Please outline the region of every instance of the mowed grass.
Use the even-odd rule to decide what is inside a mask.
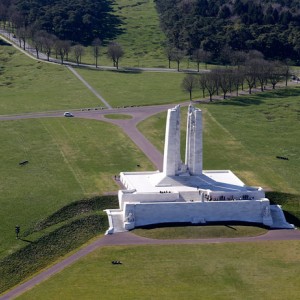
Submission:
[[[282,194],[282,202],[284,199],[284,208],[289,208],[288,194],[299,195],[290,197],[293,203],[292,210],[300,218],[300,213],[300,134],[300,88],[291,88],[270,92],[261,93],[251,96],[246,96],[199,106],[203,110],[204,118],[204,169],[229,169],[236,173],[247,185],[261,186],[268,190],[276,191],[277,195]],[[165,130],[166,113],[162,113],[146,120],[139,124],[139,128],[156,146],[162,153]],[[186,109],[182,109],[182,157],[184,153],[185,142],[184,138],[186,122]],[[282,160],[275,157],[278,156],[286,157],[290,160]]]
[[[262,227],[252,226],[234,225],[236,224],[228,225],[210,225],[190,226],[192,225],[170,226],[161,224],[161,226],[156,227],[155,225],[143,228],[137,228],[133,230],[133,233],[144,237],[158,239],[186,239],[209,238],[231,238],[235,237],[256,236],[264,234],[267,232],[267,229]]]
[[[120,67],[167,67],[168,62],[164,50],[165,37],[160,28],[159,23],[159,19],[155,8],[155,4],[153,0],[140,1],[138,0],[116,0],[114,6],[116,15],[120,17],[123,23],[121,27],[123,33],[116,38],[116,41],[121,44],[124,51],[124,55],[119,62]],[[113,66],[112,62],[107,56],[107,42],[101,46],[100,55],[98,63],[103,66]],[[91,64],[95,64],[92,47],[87,47],[84,55],[82,58],[82,62]],[[74,55],[71,53],[70,58],[75,61]]]
[[[79,68],[75,70],[87,81],[104,97],[107,102],[114,107],[128,106],[133,105],[139,106],[146,105],[151,105],[171,103],[177,103],[188,99],[188,94],[183,91],[181,87],[181,83],[185,75],[182,73],[154,73],[150,72],[132,73],[124,72],[102,71],[90,70]],[[195,92],[195,97],[200,95],[200,90],[199,93]]]
[[[34,226],[37,222],[70,202],[84,198],[105,193],[116,192],[119,188],[112,178],[122,170],[135,170],[137,164],[140,164],[143,170],[152,170],[153,166],[128,138],[114,125],[96,121],[73,118],[46,118],[42,119],[15,121],[0,121],[0,138],[1,142],[0,154],[2,158],[0,168],[0,200],[1,208],[0,212],[1,224],[0,247],[0,258],[20,248],[23,244],[15,240],[14,225],[20,225],[23,232]],[[27,165],[19,166],[19,162],[25,160],[30,161]]]
[[[55,110],[66,110],[85,107],[93,107],[102,105],[101,101],[94,96],[66,67],[37,61],[28,57],[11,46],[6,46],[0,45],[0,63],[2,72],[0,76],[0,115]]]
[[[172,245],[156,246],[158,245],[110,247],[99,249],[21,296],[18,299],[94,299],[211,299],[234,300],[245,299],[249,300],[264,299],[298,299],[300,291],[299,279],[300,273],[300,241],[269,241],[268,242],[179,245]],[[111,260],[120,260],[123,265],[112,265]]]

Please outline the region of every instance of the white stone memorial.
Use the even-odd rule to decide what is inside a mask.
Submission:
[[[188,108],[186,138],[185,162],[181,162],[180,143],[180,105],[168,110],[166,129],[164,150],[163,171],[145,172],[120,172],[120,180],[126,189],[118,191],[119,209],[106,209],[109,220],[109,227],[107,234],[126,231],[137,227],[154,224],[169,223],[184,223],[203,224],[209,222],[246,222],[263,224],[272,228],[294,228],[294,226],[286,222],[285,218],[280,206],[276,205],[271,205],[262,188],[246,186],[238,177],[229,170],[204,171],[202,167],[203,163],[202,157],[202,111],[190,105]]]

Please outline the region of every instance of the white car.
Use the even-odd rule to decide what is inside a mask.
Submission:
[[[66,117],[73,117],[74,115],[70,112],[65,112],[64,115]]]

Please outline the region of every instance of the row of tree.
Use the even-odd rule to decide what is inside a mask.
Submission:
[[[229,47],[236,51],[242,51],[257,50],[263,53],[267,59],[281,59],[288,58],[298,61],[300,56],[300,5],[298,0],[267,0],[263,1],[253,0],[216,0],[212,1],[204,0],[156,0],[156,5],[160,18],[161,26],[167,37],[168,42],[171,46],[185,51],[190,55],[198,48],[211,52],[212,56],[212,61],[219,63],[220,52],[226,47]]]
[[[260,58],[254,58],[248,60],[241,66],[237,68],[229,68],[215,69],[204,74],[197,75],[193,74],[189,74],[185,76],[182,82],[182,88],[189,93],[190,101],[192,101],[192,94],[195,89],[201,89],[204,99],[206,92],[209,96],[211,102],[213,95],[221,93],[223,94],[223,98],[225,99],[228,92],[236,91],[237,96],[241,87],[242,91],[246,86],[250,95],[253,88],[259,87],[261,91],[265,90],[267,84],[270,84],[274,90],[279,81],[284,80],[287,87],[288,80],[291,74],[289,65],[278,61],[270,62]]]
[[[40,57],[40,52],[43,52],[47,57],[48,62],[51,55],[54,55],[56,59],[60,59],[62,65],[65,61],[69,61],[69,54],[72,53],[74,57],[77,64],[81,64],[82,57],[85,53],[86,47],[80,44],[74,44],[68,40],[60,40],[54,35],[42,30],[36,32],[30,29],[30,27],[26,29],[24,28],[17,29],[15,37],[19,40],[19,46],[26,50],[26,44],[28,40],[35,50],[37,59],[41,58]],[[118,70],[119,66],[119,60],[124,54],[123,48],[119,43],[115,42],[110,42],[107,47],[107,55],[113,62],[113,64]],[[97,69],[98,66],[98,61],[101,54],[101,50],[102,42],[98,37],[92,41],[92,46],[93,56],[95,60],[95,65]]]

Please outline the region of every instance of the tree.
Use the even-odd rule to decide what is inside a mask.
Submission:
[[[185,51],[182,50],[177,48],[174,48],[172,52],[172,60],[173,60],[177,62],[177,71],[181,70],[180,69],[180,63],[184,57],[185,55]]]
[[[200,88],[202,91],[203,98],[205,98],[206,83],[207,77],[204,75],[200,75],[199,80],[198,78],[198,83]]]
[[[48,62],[50,59],[51,52],[54,46],[57,39],[55,36],[47,33],[46,32],[43,38],[43,51],[46,53],[47,57]]]
[[[206,51],[202,49],[196,49],[193,53],[192,57],[193,59],[197,64],[197,69],[198,73],[200,71],[199,68],[200,62],[205,63],[205,67],[207,70],[207,64],[211,58],[211,56],[210,52]]]
[[[93,55],[95,59],[95,65],[97,69],[98,66],[98,59],[100,55],[100,51],[101,41],[99,38],[95,38],[92,43],[93,49]]]
[[[74,46],[73,49],[74,55],[78,66],[81,62],[81,58],[84,53],[84,47],[82,45],[78,44]]]
[[[212,102],[212,96],[216,93],[217,89],[217,85],[216,83],[218,79],[216,74],[214,73],[209,73],[204,75],[205,78],[206,76],[205,85],[207,91],[208,91],[210,99],[210,102]]]
[[[173,50],[173,49],[169,44],[166,48],[166,50],[165,50],[168,61],[168,68],[170,69],[171,66],[170,66],[172,58]]]
[[[255,60],[248,60],[243,67],[244,78],[248,85],[249,94],[253,93],[252,92],[252,88],[255,86],[256,80],[256,69]]]
[[[226,99],[226,95],[228,91],[231,91],[233,83],[233,74],[231,69],[225,69],[227,70],[221,69],[218,69],[214,70],[215,75],[218,76],[218,84],[221,89],[223,93],[223,99]]]
[[[44,31],[39,31],[34,34],[32,42],[36,52],[37,59],[39,59],[39,53],[42,49],[44,44]]]
[[[108,46],[107,54],[110,59],[112,59],[114,67],[115,66],[118,70],[119,66],[119,60],[124,54],[124,52],[121,45],[119,43],[115,42],[111,42]]]
[[[270,62],[269,64],[268,77],[272,85],[272,88],[275,89],[276,84],[279,82],[284,75],[285,67],[281,62],[277,61],[273,62]]]
[[[188,92],[189,94],[190,101],[192,101],[192,92],[195,88],[197,85],[198,81],[195,75],[194,75],[189,74],[184,77],[181,85],[184,91]]]

